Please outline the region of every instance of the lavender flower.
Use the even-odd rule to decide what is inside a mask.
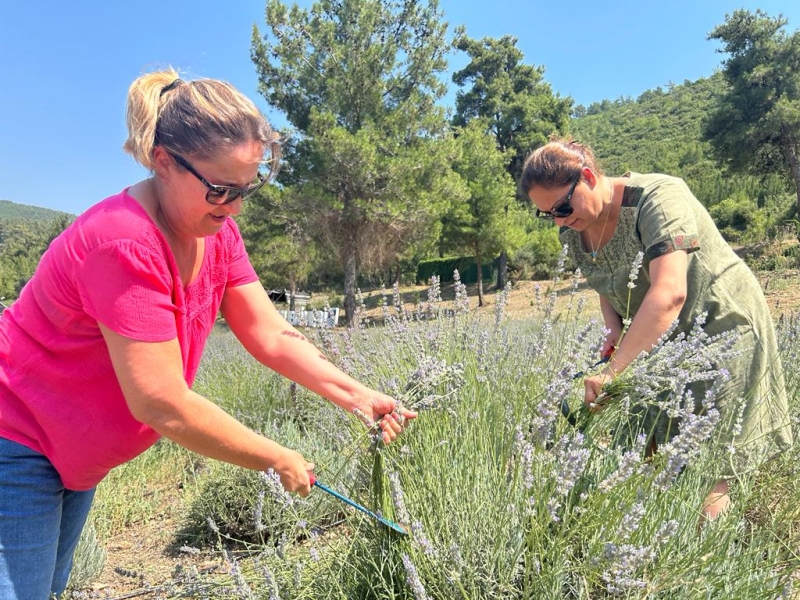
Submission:
[[[285,489],[281,483],[279,474],[269,467],[265,472],[259,472],[259,476],[267,492],[269,492],[273,499],[283,506],[288,508],[293,506],[294,502],[293,498]]]
[[[411,523],[412,537],[414,545],[421,549],[426,556],[433,558],[435,558],[437,553],[434,547],[426,535],[420,521],[415,521]]]
[[[266,563],[262,563],[258,560],[255,560],[255,567],[260,568],[263,580],[268,593],[268,600],[280,600],[280,595],[278,585],[274,575]]]
[[[256,532],[263,532],[266,528],[262,521],[263,517],[264,500],[265,494],[264,490],[259,490],[256,500],[256,503],[254,509],[254,516],[253,518]]]
[[[609,492],[616,486],[626,481],[637,472],[642,465],[642,454],[644,450],[647,438],[643,433],[637,436],[632,448],[624,453],[619,461],[617,469],[600,482],[598,486],[598,490],[605,493]]]
[[[238,563],[229,551],[225,551],[225,561],[228,566],[229,572],[233,577],[235,585],[235,593],[237,598],[248,599],[254,598],[253,593],[243,575],[240,567]]]
[[[704,415],[698,415],[690,414],[686,415],[679,434],[669,442],[661,446],[658,454],[666,459],[664,468],[659,472],[654,481],[656,488],[664,491],[669,488],[674,480],[691,460],[699,454],[701,445],[710,437],[719,420],[719,412],[715,409],[711,409]]]
[[[499,326],[502,322],[505,315],[505,309],[508,303],[511,290],[511,286],[510,282],[507,282],[503,290],[496,295],[495,314],[495,326]]]
[[[631,289],[635,288],[635,282],[641,269],[644,253],[641,251],[639,251],[636,256],[632,265],[631,269],[629,273],[629,281],[627,285],[628,288]]]
[[[418,368],[409,377],[409,381],[405,393],[401,399],[403,405],[414,410],[424,410],[434,408],[442,408],[444,400],[453,395],[464,384],[463,367],[460,363],[449,364],[445,361],[429,356],[423,355],[419,360]],[[435,390],[442,387],[448,388],[444,394],[436,394]]]
[[[584,437],[578,432],[572,440],[567,436],[562,437],[555,449],[555,463],[558,467],[555,477],[556,486],[555,493],[559,496],[563,497],[569,494],[587,464],[590,452],[588,448],[583,447]]]
[[[392,498],[398,520],[402,523],[407,523],[411,520],[405,502],[404,494],[399,480],[399,476],[397,472],[392,470],[388,472],[388,476]]]
[[[466,564],[462,556],[459,548],[457,544],[453,542],[450,547],[450,557],[454,565],[454,569],[456,573],[460,573],[465,568]]]
[[[529,490],[533,488],[535,482],[533,473],[534,451],[534,446],[525,440],[522,430],[518,427],[515,433],[515,451],[520,457],[520,464],[519,468],[522,475],[522,484],[525,490]]]
[[[454,270],[453,278],[454,282],[455,295],[454,306],[456,314],[465,314],[469,312],[469,299],[466,287],[461,280],[458,270]]]
[[[406,572],[406,580],[416,600],[428,600],[428,596],[417,570],[410,558],[408,554],[404,553],[402,556],[403,565]]]

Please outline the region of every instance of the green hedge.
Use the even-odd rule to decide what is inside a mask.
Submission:
[[[419,284],[427,284],[432,276],[437,274],[440,278],[440,282],[448,282],[453,280],[453,275],[455,270],[459,271],[460,278],[463,283],[468,284],[477,282],[477,267],[475,261],[475,257],[448,257],[421,261],[417,267],[416,279]],[[493,265],[491,260],[487,263],[482,265],[482,280],[491,280],[493,275]]]

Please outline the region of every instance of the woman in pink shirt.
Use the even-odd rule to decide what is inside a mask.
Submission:
[[[129,88],[127,116],[129,135],[124,148],[153,175],[90,208],[53,242],[17,301],[0,317],[0,598],[37,600],[64,592],[75,547],[90,507],[94,488],[110,469],[140,454],[162,436],[206,456],[256,470],[275,469],[287,491],[309,494],[309,472],[314,468],[302,455],[250,430],[191,388],[204,346],[219,311],[243,346],[260,362],[349,411],[359,411],[379,425],[385,443],[391,442],[415,414],[397,406],[393,398],[364,386],[339,370],[276,312],[251,265],[233,217],[241,211],[242,201],[275,176],[279,155],[278,138],[254,104],[228,84],[214,80],[182,81],[172,69],[140,76]]]

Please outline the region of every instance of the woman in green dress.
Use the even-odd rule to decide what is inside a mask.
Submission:
[[[715,401],[724,422],[734,412],[742,425],[724,432],[749,467],[764,457],[789,447],[792,441],[785,386],[772,320],[761,287],[754,275],[724,240],[707,211],[681,179],[667,175],[628,173],[620,177],[607,177],[600,169],[589,146],[559,138],[539,148],[527,158],[520,181],[521,188],[535,206],[539,217],[554,220],[560,227],[560,238],[592,288],[598,292],[607,334],[601,354],[614,354],[601,373],[585,378],[585,403],[595,411],[602,387],[644,351],[648,353],[677,320],[676,334],[690,331],[697,317],[707,312],[705,331],[709,336],[734,329],[740,336],[736,347],[747,350],[720,358],[718,366],[729,371],[731,378],[719,388]],[[715,519],[729,505],[728,484],[734,465],[721,465],[702,508],[703,519]],[[640,251],[644,255],[635,288],[628,287],[630,273]],[[632,318],[623,337],[623,318]],[[665,442],[655,433],[654,441]]]

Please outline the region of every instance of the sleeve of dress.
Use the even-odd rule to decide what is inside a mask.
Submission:
[[[688,187],[681,179],[669,178],[661,182],[640,201],[637,218],[637,229],[648,259],[653,259],[676,250],[684,250],[690,253],[699,249],[699,237],[694,208],[696,201]]]
[[[76,273],[76,284],[86,313],[113,331],[123,336],[140,341],[155,342],[171,340],[177,336],[176,313],[177,308],[173,299],[173,281],[163,256],[159,256],[145,246],[129,240],[105,244],[93,250],[86,258]]]
[[[249,259],[244,243],[237,225],[232,219],[228,220],[229,228],[227,236],[228,255],[229,259],[228,266],[228,278],[226,284],[227,287],[234,287],[257,281],[259,279]]]

